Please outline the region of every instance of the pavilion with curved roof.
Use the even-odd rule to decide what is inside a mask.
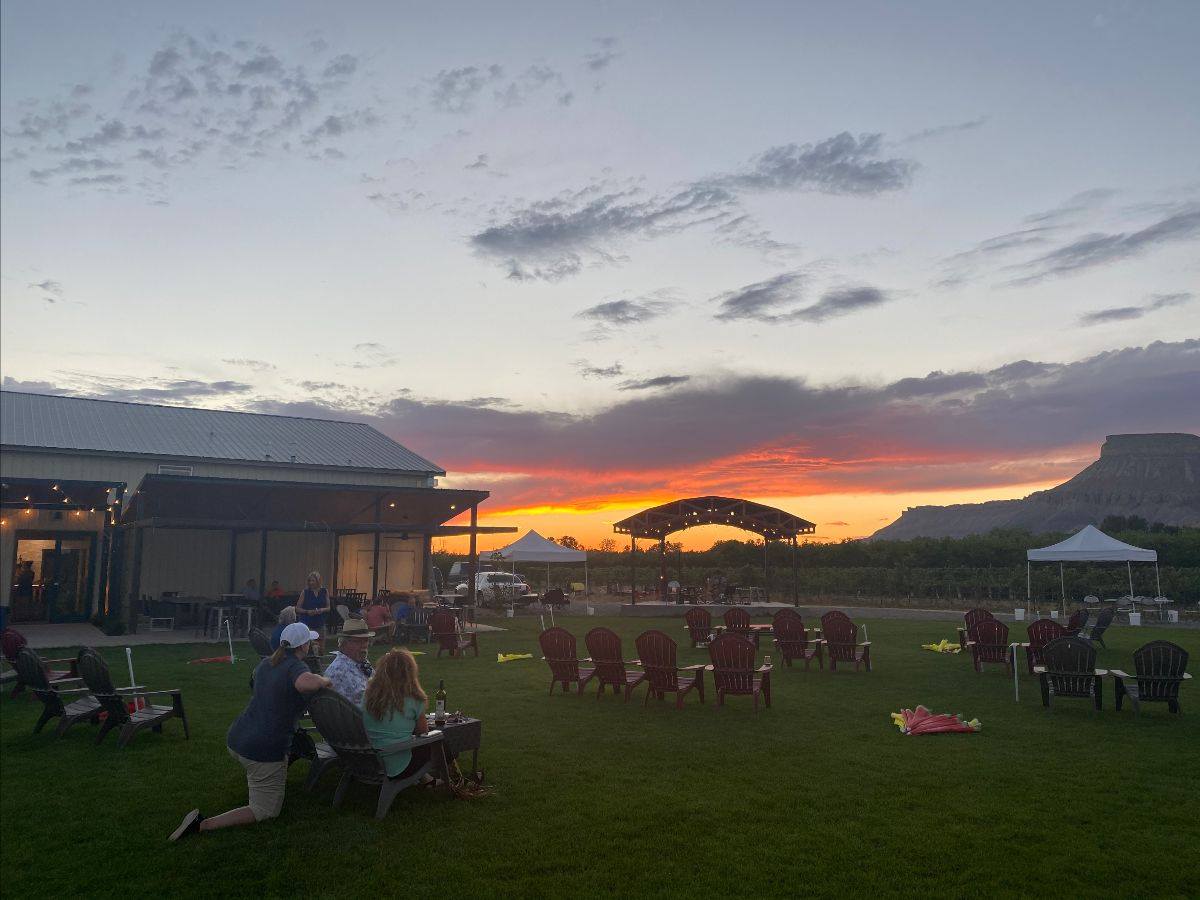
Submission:
[[[659,585],[659,595],[666,597],[666,536],[679,531],[707,525],[725,525],[760,534],[764,541],[764,582],[768,576],[767,549],[771,541],[786,541],[792,545],[792,588],[793,602],[797,602],[796,561],[795,549],[800,535],[815,534],[816,524],[780,509],[744,499],[715,496],[705,496],[677,500],[644,510],[612,525],[615,533],[629,535],[631,551],[631,585],[636,583],[635,555],[637,538],[659,540],[661,554]],[[636,590],[631,596],[636,603]]]

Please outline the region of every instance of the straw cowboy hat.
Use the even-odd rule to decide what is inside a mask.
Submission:
[[[355,618],[349,618],[344,621],[342,631],[338,634],[339,639],[356,638],[371,638],[375,636],[375,632],[370,630],[364,620]]]

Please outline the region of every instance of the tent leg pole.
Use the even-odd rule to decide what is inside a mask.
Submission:
[[[1062,600],[1062,610],[1065,615],[1065,579],[1063,565],[1060,561],[1060,584]]]
[[[1162,596],[1160,574],[1158,562],[1156,561],[1155,565],[1156,575],[1156,596],[1160,597]]]
[[[1027,561],[1027,607],[1029,602],[1031,599],[1031,563]]]
[[[635,559],[636,547],[636,540],[631,530],[630,560],[631,574],[631,605],[636,605],[636,563]]]
[[[1132,607],[1132,604],[1134,595],[1133,588],[1131,564],[1128,560],[1127,562],[1127,570],[1129,582],[1129,594]]]

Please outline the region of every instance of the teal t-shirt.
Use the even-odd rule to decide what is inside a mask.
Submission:
[[[374,748],[381,748],[413,737],[418,718],[424,713],[425,703],[407,696],[402,713],[393,710],[384,720],[377,719],[363,708],[364,725],[368,736]],[[401,751],[383,756],[384,765],[388,776],[396,776],[404,770],[411,760],[411,751]]]

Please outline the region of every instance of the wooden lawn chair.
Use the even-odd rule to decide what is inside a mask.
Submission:
[[[15,697],[28,687],[17,666],[18,652],[27,645],[27,640],[21,633],[12,628],[5,628],[0,637],[0,648],[6,661],[11,665],[16,672],[15,684],[9,697]],[[77,657],[73,658],[41,659],[46,680],[52,685],[61,686],[80,681],[77,670]],[[66,665],[65,669],[60,667]]]
[[[1043,664],[1041,654],[1044,647],[1049,641],[1066,635],[1077,633],[1069,627],[1065,628],[1057,622],[1051,619],[1038,619],[1030,624],[1027,629],[1028,642],[1023,644],[1026,654],[1028,674],[1033,675],[1035,666]]]
[[[1180,714],[1179,691],[1183,681],[1191,679],[1191,675],[1185,671],[1189,657],[1187,651],[1175,644],[1164,640],[1157,640],[1145,644],[1134,653],[1134,666],[1136,675],[1132,676],[1120,670],[1110,670],[1114,680],[1116,709],[1120,711],[1124,698],[1129,697],[1135,712],[1140,714],[1140,703],[1145,702],[1165,702],[1172,713]]]
[[[711,615],[708,610],[693,606],[684,616],[686,625],[693,648],[707,645],[712,635]]]
[[[437,656],[440,657],[444,651],[448,651],[452,657],[464,657],[466,649],[473,649],[475,657],[478,657],[477,635],[473,632],[463,633],[459,631],[457,619],[453,613],[445,610],[436,610],[429,614],[428,624],[433,639],[438,645]]]
[[[23,683],[43,705],[43,710],[34,728],[35,735],[53,718],[59,718],[57,733],[60,738],[76,722],[86,720],[97,725],[102,706],[95,697],[89,695],[86,687],[66,688],[59,682],[51,682],[46,676],[45,664],[34,650],[26,646],[21,648],[16,655],[16,669]]]
[[[80,653],[78,662],[80,674],[88,688],[99,702],[105,715],[95,742],[100,743],[110,730],[120,727],[118,747],[124,748],[140,730],[150,728],[156,732],[162,732],[162,723],[171,718],[180,717],[185,733],[185,739],[191,737],[180,689],[150,691],[141,686],[122,688],[114,687],[106,662],[92,648],[84,648]],[[147,697],[166,695],[171,697],[171,705],[154,705],[145,702]],[[131,711],[128,704],[133,704],[135,708]]]
[[[980,621],[974,628],[974,640],[969,641],[967,646],[972,656],[974,668],[977,673],[982,673],[984,664],[992,663],[1004,665],[1008,673],[1012,675],[1012,667],[1015,663],[1014,649],[1009,646],[1008,638],[1009,630],[1006,624],[993,618]]]
[[[603,694],[606,686],[611,686],[614,694],[624,693],[624,700],[628,701],[634,689],[647,677],[643,671],[631,671],[626,668],[627,662],[623,657],[620,638],[615,632],[606,627],[601,626],[591,629],[585,636],[585,644],[589,653],[589,660],[584,660],[594,665],[594,676],[598,683],[597,700]]]
[[[717,706],[723,706],[725,695],[752,695],[754,702],[754,707],[757,712],[760,694],[767,709],[771,706],[770,676],[773,667],[765,665],[755,669],[756,649],[750,639],[736,634],[728,634],[717,637],[708,647],[712,663],[706,670],[712,672],[717,696]]]
[[[1042,648],[1043,665],[1035,667],[1035,673],[1039,676],[1044,708],[1050,708],[1052,697],[1086,698],[1092,700],[1096,710],[1102,709],[1102,683],[1107,671],[1095,668],[1096,649],[1093,643],[1078,636],[1067,635],[1052,640]]]
[[[819,639],[809,639],[801,616],[792,609],[782,609],[775,616],[773,622],[774,643],[778,648],[784,662],[788,667],[792,666],[794,660],[803,660],[807,671],[812,660],[816,659],[823,670],[823,642]]]
[[[677,709],[682,709],[684,697],[694,688],[697,692],[701,703],[704,703],[704,663],[682,667],[677,666],[677,644],[668,636],[659,630],[649,630],[639,635],[635,641],[641,664],[645,672],[648,688],[644,706],[653,695],[662,701],[667,693],[675,693]]]
[[[857,643],[858,627],[842,611],[834,610],[822,615],[822,636],[825,648],[829,658],[831,671],[835,671],[838,662],[853,663],[856,671],[864,664],[867,672],[872,672],[870,656],[870,642]]]
[[[539,643],[552,675],[549,693],[552,694],[556,683],[561,684],[563,693],[567,692],[571,683],[577,683],[577,693],[582,693],[585,686],[595,673],[595,667],[581,667],[577,657],[576,640],[572,634],[562,627],[553,627],[542,632],[539,637]]]

